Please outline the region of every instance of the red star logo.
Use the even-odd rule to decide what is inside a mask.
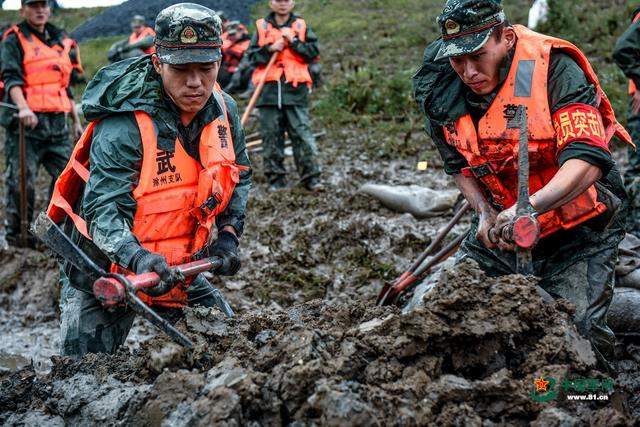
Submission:
[[[549,382],[550,381],[547,381],[543,378],[539,378],[534,381],[534,384],[536,388],[536,392],[541,392],[545,393],[548,391],[547,389]]]

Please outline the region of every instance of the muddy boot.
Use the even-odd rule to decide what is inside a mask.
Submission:
[[[273,192],[282,190],[287,188],[287,184],[286,179],[284,176],[278,176],[278,177],[272,180],[269,185],[268,190],[269,192]]]
[[[311,177],[303,182],[303,185],[306,190],[313,192],[318,192],[326,190],[324,185],[318,177]]]

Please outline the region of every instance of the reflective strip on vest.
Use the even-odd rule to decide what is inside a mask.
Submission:
[[[454,146],[466,159],[474,176],[483,183],[488,195],[494,203],[503,209],[513,206],[517,200],[517,154],[520,129],[508,125],[514,118],[518,105],[524,105],[528,112],[530,174],[530,194],[534,193],[547,184],[558,171],[557,158],[559,147],[550,111],[547,89],[548,69],[551,49],[559,49],[570,56],[583,70],[589,82],[595,85],[600,102],[598,110],[585,106],[584,111],[589,114],[600,114],[602,118],[598,130],[604,126],[605,132],[599,131],[599,141],[606,146],[614,135],[631,145],[631,139],[626,131],[616,120],[610,103],[600,86],[596,75],[585,56],[574,46],[568,42],[536,33],[520,25],[515,25],[514,29],[518,38],[512,66],[506,79],[489,109],[478,122],[477,129],[470,115],[463,116],[455,122],[443,128],[448,143]],[[584,193],[562,207],[539,216],[543,237],[561,229],[568,229],[604,212],[607,208],[597,200],[597,190],[593,186]]]
[[[136,112],[135,117],[141,136],[143,154],[139,182],[133,193],[137,206],[131,232],[146,249],[164,256],[171,266],[189,261],[192,255],[206,245],[216,218],[229,204],[242,168],[236,164],[234,147],[225,104],[220,91],[215,91],[214,95],[223,113],[203,129],[199,144],[199,162],[187,154],[180,142],[176,140],[174,152],[158,149],[156,132],[151,117],[143,112]],[[89,180],[89,161],[93,130],[96,124],[92,122],[76,145],[67,165],[56,181],[47,214],[56,224],[70,218],[79,232],[91,241],[86,223],[73,209],[82,196],[84,185]],[[186,302],[186,287],[179,286],[167,294],[155,299],[143,294],[139,295],[147,304],[169,307],[182,307]]]
[[[63,46],[56,45],[51,47],[41,41],[36,36],[25,37],[16,25],[10,30],[17,36],[23,51],[23,66],[25,82],[23,88],[27,103],[33,112],[63,112],[67,113],[72,111],[73,106],[67,92],[73,67],[69,54],[71,47],[70,43],[63,42]]]
[[[309,72],[308,65],[302,57],[287,45],[278,55],[278,58],[267,74],[266,82],[278,82],[284,74],[286,82],[291,84],[295,87],[301,84],[305,84],[310,88],[313,82]],[[256,23],[258,34],[258,46],[263,47],[272,44],[283,38],[281,29],[276,28],[264,19],[260,19]],[[302,18],[297,18],[291,25],[291,29],[295,32],[296,36],[301,42],[305,42],[307,29],[306,23]],[[262,64],[257,67],[252,76],[253,83],[257,86],[266,72],[266,64]]]

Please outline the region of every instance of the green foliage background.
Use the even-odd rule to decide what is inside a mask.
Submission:
[[[424,47],[438,36],[436,18],[443,6],[444,0],[299,0],[296,12],[305,17],[320,39],[326,79],[325,84],[314,96],[314,115],[323,128],[356,127],[371,133],[363,149],[382,157],[421,155],[431,145],[421,131],[422,120],[411,97],[411,76],[420,64]],[[538,30],[572,41],[589,56],[620,118],[624,118],[627,106],[626,80],[613,62],[611,56],[616,39],[629,26],[631,10],[640,5],[640,1],[608,0],[592,0],[588,2],[571,2],[564,0],[549,0],[550,11],[549,20]],[[106,53],[110,45],[123,37],[110,37],[81,42],[82,57],[87,72],[90,77],[106,62]],[[54,16],[53,22],[71,30],[88,18],[99,12],[102,8],[62,10]],[[506,0],[503,4],[512,23],[525,23],[532,0]],[[263,16],[268,10],[266,1],[258,4],[254,11],[254,17]],[[2,11],[0,20],[15,22],[18,17],[16,12]]]

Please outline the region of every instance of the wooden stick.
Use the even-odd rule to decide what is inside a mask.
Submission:
[[[253,94],[247,107],[241,119],[241,123],[243,127],[245,126],[248,121],[250,115],[254,108],[257,103],[258,99],[261,94],[265,84],[267,76],[271,68],[274,64],[280,52],[274,52],[271,57],[269,62],[267,65],[263,75]]]

